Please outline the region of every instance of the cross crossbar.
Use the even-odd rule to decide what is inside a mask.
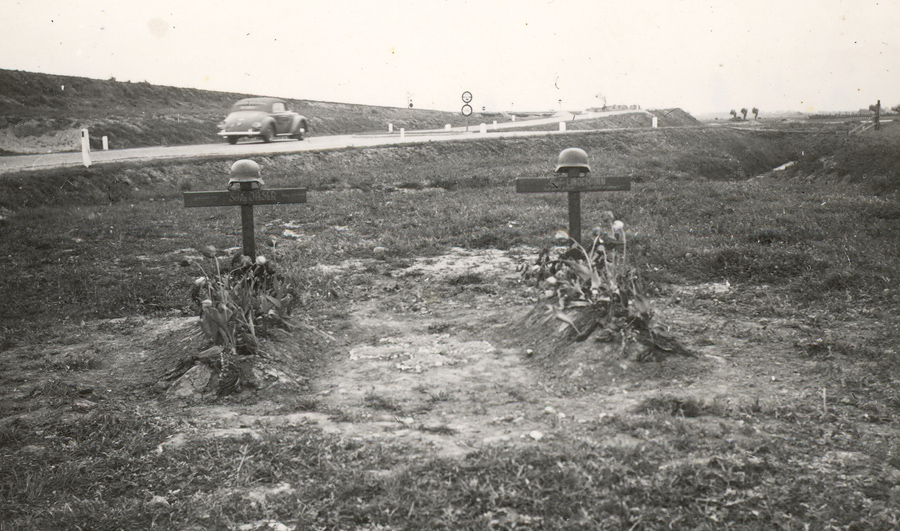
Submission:
[[[247,190],[184,192],[184,207],[236,206],[241,205],[280,204],[306,203],[307,188],[285,188],[283,189],[260,189],[248,191]]]
[[[574,192],[626,191],[631,190],[631,177],[575,177],[561,176],[552,178],[516,178],[516,193]]]
[[[184,192],[184,207],[241,206],[243,254],[255,260],[256,254],[255,247],[253,205],[306,203],[307,189],[299,188],[273,189],[250,189],[251,183],[241,183],[241,190]]]
[[[568,172],[552,178],[516,178],[516,193],[525,193],[568,192],[569,237],[577,242],[581,243],[581,192],[626,191],[631,190],[631,177],[592,177],[586,176],[582,168],[569,168]]]

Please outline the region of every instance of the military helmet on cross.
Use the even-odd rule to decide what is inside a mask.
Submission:
[[[573,147],[565,149],[559,154],[557,166],[555,171],[558,173],[567,171],[571,168],[577,168],[584,172],[590,172],[587,153],[582,149]]]

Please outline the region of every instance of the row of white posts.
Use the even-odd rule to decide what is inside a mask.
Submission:
[[[88,168],[91,165],[90,148],[90,142],[88,129],[81,129],[81,144],[83,165]],[[102,136],[102,148],[105,152],[108,150],[108,136]]]
[[[653,115],[651,128],[658,128],[658,118]],[[559,122],[559,132],[566,132],[566,122]],[[480,133],[487,133],[487,126],[485,123],[481,123],[479,129]],[[405,135],[405,128],[400,128],[400,136],[402,139]],[[388,127],[389,133],[393,133],[393,124],[389,122]],[[445,124],[445,130],[451,130],[451,124]],[[497,121],[494,119],[493,124],[494,129],[496,129]],[[512,116],[512,121],[515,121],[515,115]]]

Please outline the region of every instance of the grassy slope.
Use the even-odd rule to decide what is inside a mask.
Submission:
[[[161,145],[185,145],[218,142],[216,125],[235,101],[251,95],[152,85],[145,82],[132,83],[33,73],[0,69],[0,154],[76,150],[80,129],[89,129],[93,149],[102,149],[102,137],[107,136],[109,145],[117,149]],[[288,99],[294,109],[310,118],[312,134],[323,135],[386,131],[389,124],[408,130],[437,129],[447,124],[458,126],[468,122],[461,114],[429,110],[372,106],[305,100]],[[612,116],[601,120],[571,121],[569,129],[601,128],[649,127],[651,118],[644,113]],[[700,124],[680,109],[652,111],[658,118],[660,127]],[[504,113],[480,113],[468,119],[473,125],[480,122],[507,121],[511,118]],[[540,130],[557,130],[556,123],[534,128]]]
[[[6,70],[0,70],[0,133],[7,131],[16,138],[45,137],[55,133],[76,131],[86,127],[90,130],[92,146],[100,149],[102,136],[107,136],[112,147],[125,148],[159,145],[176,145],[218,142],[216,125],[236,100],[251,95],[152,85],[145,82],[132,83]],[[295,110],[309,117],[313,135],[344,134],[372,131],[386,131],[389,122],[397,128],[416,129],[441,128],[446,124],[463,125],[465,120],[459,113],[291,99],[287,99]],[[499,114],[485,114],[483,120],[501,119]]]

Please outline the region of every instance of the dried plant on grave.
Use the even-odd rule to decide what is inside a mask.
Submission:
[[[639,271],[629,263],[627,235],[622,221],[613,221],[606,232],[603,227],[594,227],[591,243],[584,247],[564,231],[558,231],[555,237],[569,244],[554,257],[552,249],[543,249],[535,264],[525,270],[525,278],[541,289],[542,304],[547,310],[542,322],[560,321],[559,330],[565,332],[568,328],[576,341],[583,341],[589,338],[604,342],[619,342],[622,356],[626,355],[630,345],[640,344],[637,360],[659,359],[666,353],[690,354],[678,342],[666,335],[664,327],[655,320],[649,298],[642,293]]]
[[[245,255],[240,255],[224,271],[215,247],[206,246],[200,252],[214,263],[215,274],[208,274],[201,264],[197,264],[204,274],[196,279],[192,291],[192,297],[199,309],[201,331],[207,340],[222,348],[218,362],[218,393],[223,394],[237,392],[248,383],[249,378],[239,369],[238,361],[249,356],[261,356],[260,338],[266,337],[272,328],[291,330],[288,321],[295,299],[293,287],[276,270],[274,264],[261,255],[254,260]]]

